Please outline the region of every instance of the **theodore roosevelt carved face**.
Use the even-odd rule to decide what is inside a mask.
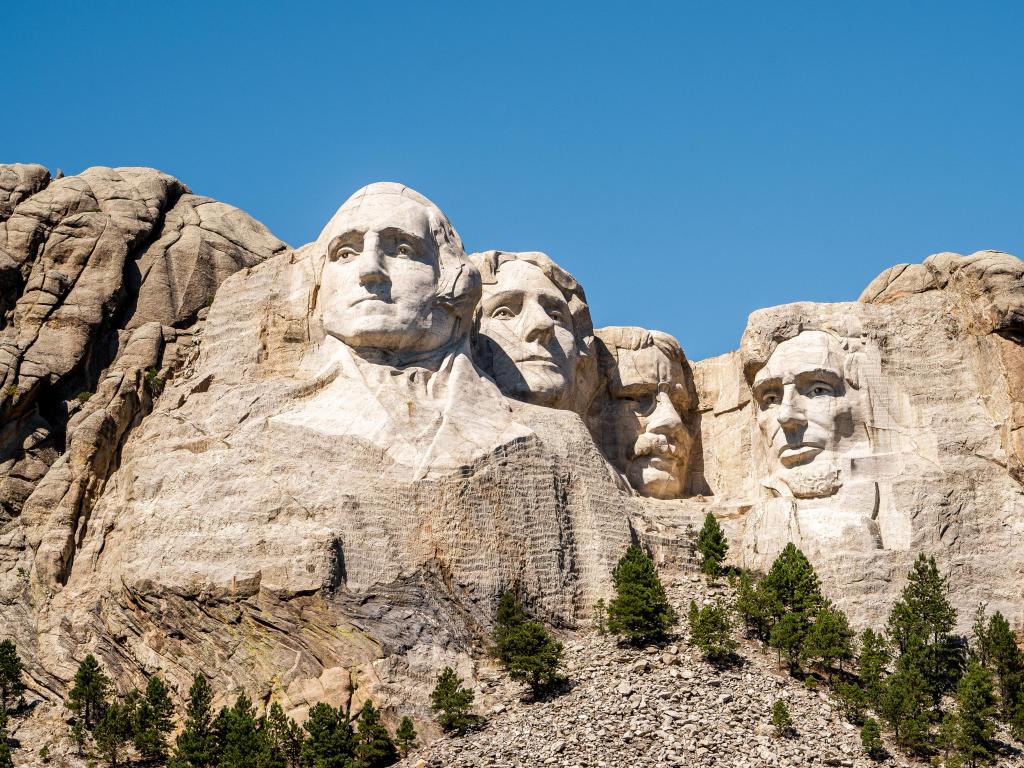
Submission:
[[[508,253],[492,251],[472,256],[482,275],[483,293],[477,317],[474,351],[477,360],[507,396],[535,404],[557,408],[572,408],[577,394],[577,375],[581,358],[586,356],[592,339],[592,329],[583,294],[572,277],[542,253]]]
[[[324,332],[357,349],[375,349],[413,356],[441,348],[454,338],[468,334],[468,321],[479,294],[479,279],[462,250],[461,242],[445,216],[421,194],[399,184],[379,183],[362,188],[341,207],[317,240],[325,252],[318,301],[323,307]]]
[[[607,391],[599,430],[603,449],[611,462],[624,473],[632,486],[643,495],[658,498],[678,498],[683,490],[694,442],[685,420],[693,407],[689,378],[682,349],[674,338],[664,333],[631,327],[600,328],[596,333],[601,345],[602,372],[607,382]]]
[[[775,475],[798,497],[828,496],[835,492],[838,482],[837,459],[842,450],[842,441],[854,433],[854,408],[849,395],[844,352],[838,339],[823,331],[806,331],[778,345],[752,380],[752,392],[757,405],[757,422],[766,444],[769,462]]]

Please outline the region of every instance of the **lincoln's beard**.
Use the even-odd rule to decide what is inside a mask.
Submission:
[[[777,479],[789,489],[793,496],[800,499],[829,497],[835,494],[842,485],[840,465],[833,459],[821,453],[815,460],[809,463],[788,469],[782,467],[776,475]]]

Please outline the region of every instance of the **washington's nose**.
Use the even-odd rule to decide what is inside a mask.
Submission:
[[[795,401],[795,388],[787,387],[783,395],[783,399],[777,414],[777,420],[784,430],[794,430],[806,426],[807,420],[802,408]]]
[[[544,343],[551,337],[554,327],[554,321],[540,305],[533,302],[527,302],[522,313],[523,321],[523,336],[526,341]]]
[[[647,420],[646,431],[666,435],[676,432],[683,428],[683,423],[677,410],[667,393],[659,392],[656,398],[655,409]]]
[[[387,276],[384,260],[384,255],[377,237],[370,233],[365,237],[362,251],[357,258],[358,275],[360,285],[365,285],[385,280]]]

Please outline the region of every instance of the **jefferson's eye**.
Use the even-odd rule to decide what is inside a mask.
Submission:
[[[510,319],[514,317],[514,313],[510,309],[506,307],[499,307],[492,312],[491,317],[494,319]]]
[[[768,392],[761,396],[761,406],[766,408],[777,405],[780,401],[779,394],[772,392]]]

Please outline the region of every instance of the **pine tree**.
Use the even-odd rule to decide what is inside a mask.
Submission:
[[[712,605],[706,605],[699,608],[695,602],[691,601],[688,614],[689,636],[690,643],[701,650],[705,657],[714,663],[722,664],[731,660],[737,645],[732,636],[732,623],[729,610],[719,602]]]
[[[223,728],[223,744],[218,768],[268,768],[272,761],[271,748],[265,732],[262,728],[250,699],[242,692],[237,698],[233,706],[225,712]]]
[[[1000,704],[999,709],[1000,717],[1011,726],[1015,736],[1019,739],[1024,733],[1024,653],[1017,647],[1014,635],[1006,619],[999,611],[989,618],[984,634],[986,649],[985,656],[997,676]]]
[[[815,615],[813,623],[804,640],[802,653],[805,658],[820,660],[822,667],[830,673],[833,662],[839,661],[841,671],[843,662],[853,658],[852,640],[854,635],[846,616],[840,609],[826,603]]]
[[[721,565],[725,558],[729,548],[728,542],[723,531],[714,515],[708,511],[697,540],[697,550],[701,556],[701,571],[712,578],[721,575]]]
[[[840,709],[844,717],[853,724],[864,724],[864,716],[869,704],[869,698],[862,686],[854,682],[840,681],[832,688],[839,703]]]
[[[881,730],[878,722],[873,718],[868,717],[865,721],[860,733],[861,742],[864,749],[869,758],[877,762],[884,760],[887,755],[881,736]]]
[[[349,718],[343,710],[334,708],[324,702],[313,705],[303,726],[307,734],[302,743],[301,752],[302,756],[301,765],[317,768],[361,768],[355,757],[355,738]]]
[[[927,746],[928,732],[928,719],[927,715],[928,697],[925,680],[915,668],[899,669],[885,679],[880,698],[876,702],[876,710],[891,727],[898,743],[908,751],[920,752]]]
[[[563,680],[558,671],[563,649],[562,644],[554,640],[541,623],[529,619],[519,603],[509,592],[501,598],[496,616],[495,643],[495,654],[513,680],[528,683],[535,698]]]
[[[877,701],[881,694],[883,679],[890,660],[890,652],[889,647],[884,636],[867,627],[862,634],[860,642],[860,652],[858,658],[859,673],[862,687],[872,701]]]
[[[776,619],[781,619],[784,613],[793,612],[809,617],[821,607],[823,600],[820,590],[820,582],[813,568],[803,553],[790,541],[776,559],[762,582],[763,587],[777,602]]]
[[[25,686],[22,677],[23,671],[22,664],[15,645],[10,639],[0,642],[0,705],[6,712],[24,692]]]
[[[778,651],[780,665],[784,657],[792,671],[799,670],[802,657],[802,653],[805,639],[809,630],[809,622],[804,614],[792,611],[783,615],[779,621],[773,626],[769,638],[769,645]]]
[[[472,690],[462,686],[462,681],[450,667],[445,667],[438,677],[436,686],[431,695],[431,707],[437,713],[438,721],[444,731],[461,733],[478,724],[482,718],[470,713],[475,696]]]
[[[893,606],[888,623],[888,630],[892,643],[900,651],[897,663],[900,668],[915,667],[925,679],[926,689],[937,707],[943,693],[953,690],[962,671],[963,656],[961,643],[951,633],[956,623],[956,614],[947,597],[948,589],[947,580],[939,574],[934,558],[921,553],[915,562],[900,598]]]
[[[159,677],[155,676],[148,679],[145,693],[139,701],[134,713],[133,736],[133,743],[136,749],[143,758],[150,761],[161,761],[167,758],[167,745],[166,736],[173,728],[172,720],[174,711],[167,687]]]
[[[981,763],[992,763],[995,757],[992,741],[995,731],[996,702],[991,673],[976,661],[972,661],[959,682],[956,693],[956,709],[945,729],[948,741],[965,763],[971,768],[975,768]]]
[[[792,732],[793,723],[788,708],[782,699],[777,699],[772,706],[771,715],[771,721],[777,737],[789,736]]]
[[[617,595],[608,606],[608,627],[610,632],[627,638],[634,643],[643,644],[662,638],[678,619],[668,600],[653,563],[638,547],[632,544],[613,570],[613,581]]]
[[[267,735],[272,749],[280,758],[285,768],[300,768],[303,739],[303,731],[292,718],[287,717],[279,703],[275,702],[271,707],[266,722]]]
[[[976,607],[974,621],[972,627],[972,634],[974,641],[971,646],[971,656],[983,666],[990,667],[991,661],[991,637],[989,631],[989,622],[986,615],[987,605],[980,601]]]
[[[366,768],[380,768],[391,765],[398,760],[398,752],[387,730],[380,722],[380,715],[370,700],[366,700],[358,716],[356,742],[356,755],[362,765]]]
[[[86,730],[91,730],[96,727],[108,704],[107,697],[110,684],[109,678],[105,675],[96,659],[90,653],[80,664],[74,678],[74,685],[68,695],[66,706],[83,719]]]
[[[212,716],[212,692],[203,674],[196,674],[189,692],[189,702],[186,709],[186,720],[182,731],[177,737],[175,755],[173,765],[185,768],[211,768],[219,763],[218,743],[214,730]]]
[[[12,755],[8,740],[7,726],[8,720],[8,715],[5,709],[0,709],[0,768],[14,768]]]
[[[131,699],[125,704],[115,702],[107,705],[94,730],[94,737],[97,749],[110,766],[118,766],[124,747],[132,736],[132,723],[135,699]]]
[[[395,734],[395,742],[403,758],[406,757],[418,747],[417,735],[412,719],[404,715]]]
[[[735,610],[742,619],[747,635],[767,642],[776,615],[781,616],[784,612],[776,599],[764,590],[762,582],[756,579],[749,571],[743,571],[736,582],[736,593]]]

